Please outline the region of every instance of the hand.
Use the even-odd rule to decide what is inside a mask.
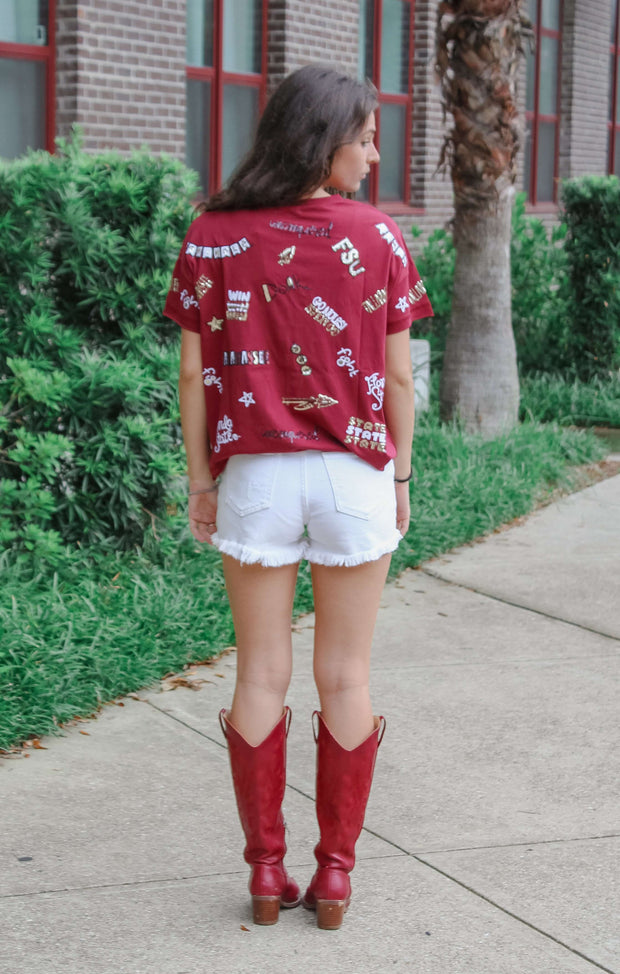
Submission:
[[[212,536],[216,531],[217,499],[218,491],[191,495],[188,499],[188,508],[190,529],[192,534],[197,541],[204,543],[212,544]]]
[[[410,507],[409,482],[399,483],[395,483],[396,507],[396,526],[402,536],[405,536],[409,528],[410,516]]]

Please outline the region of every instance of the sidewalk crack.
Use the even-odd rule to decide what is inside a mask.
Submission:
[[[431,869],[511,918],[568,951],[575,956],[580,958],[606,974],[619,974],[618,970],[612,970],[576,948],[571,946],[557,937],[531,922],[516,914],[499,903],[458,879],[454,876],[429,862],[419,855],[413,855],[412,858]]]
[[[616,644],[620,643],[620,637],[587,625],[563,618],[550,612],[517,602],[511,600],[505,597],[494,594],[464,583],[448,579],[426,567],[420,567],[420,571],[424,574],[447,585],[454,586],[509,606],[573,627],[581,631],[589,632],[610,640]]]

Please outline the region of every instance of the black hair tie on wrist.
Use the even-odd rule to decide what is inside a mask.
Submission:
[[[405,483],[411,480],[413,476],[413,470],[411,469],[409,474],[407,477],[403,478],[398,478],[394,477],[394,481],[397,483]]]

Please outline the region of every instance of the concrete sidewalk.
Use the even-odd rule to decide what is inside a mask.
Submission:
[[[9,974],[278,974],[284,972],[448,974],[620,974],[620,475],[545,507],[521,523],[406,574],[386,588],[376,634],[373,669],[373,701],[388,720],[353,878],[354,900],[339,933],[317,931],[314,915],[300,909],[282,913],[277,927],[252,926],[241,837],[216,713],[231,700],[235,654],[201,670],[206,682],[199,691],[145,692],[56,739],[46,739],[47,750],[0,764],[2,832],[0,839],[0,970]],[[312,617],[305,617],[296,631],[286,814],[290,832],[287,864],[301,885],[311,877],[316,830],[313,805],[314,752],[309,716],[316,703],[311,674]]]

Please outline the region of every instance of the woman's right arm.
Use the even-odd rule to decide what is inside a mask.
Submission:
[[[411,469],[411,458],[414,427],[414,387],[409,342],[409,330],[405,329],[387,336],[386,344],[386,364],[384,409],[387,427],[396,448],[394,477],[400,479],[407,478]],[[395,483],[397,514],[397,528],[404,537],[408,529],[410,516],[409,482]]]
[[[200,541],[210,541],[211,534],[206,527],[215,523],[217,508],[217,491],[193,494],[215,486],[210,472],[206,406],[202,373],[201,340],[198,333],[183,329],[182,334],[179,382],[179,392],[182,432],[186,454],[189,483],[189,515],[192,534]]]

